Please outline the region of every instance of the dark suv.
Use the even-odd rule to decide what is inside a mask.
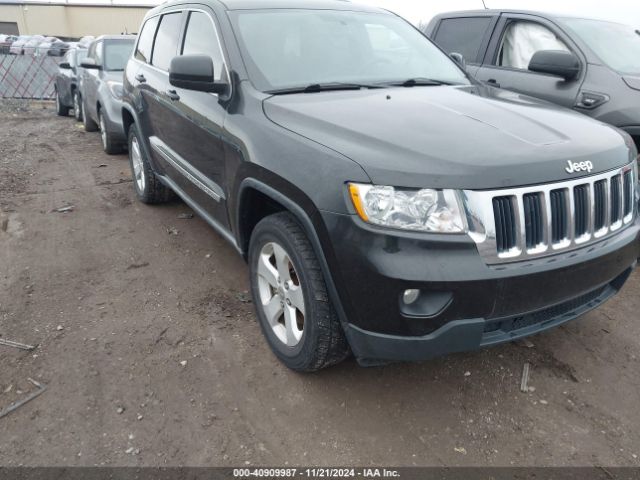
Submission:
[[[625,130],[640,144],[640,34],[635,27],[600,20],[570,17],[536,12],[509,10],[482,10],[445,13],[435,17],[425,29],[425,33],[447,52],[462,54],[468,64],[468,72],[478,80],[565,106]]]
[[[238,250],[249,262],[252,294],[260,324],[272,350],[290,368],[308,372],[343,360],[351,350],[362,365],[396,360],[418,360],[512,340],[560,325],[603,303],[621,289],[638,259],[637,150],[628,134],[575,113],[528,97],[475,83],[458,65],[407,22],[389,12],[336,0],[269,0],[205,0],[198,4],[169,2],[148,12],[125,72],[123,120],[137,195],[145,203],[163,203],[175,192]]]

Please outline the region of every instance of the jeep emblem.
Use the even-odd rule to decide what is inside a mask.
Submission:
[[[571,174],[572,173],[583,171],[591,172],[593,168],[593,165],[591,161],[581,162],[574,162],[568,161],[568,167],[565,169],[567,173]]]

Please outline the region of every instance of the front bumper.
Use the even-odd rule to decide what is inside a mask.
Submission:
[[[378,229],[365,224],[356,217],[324,212],[323,218],[331,239],[333,279],[345,317],[343,324],[353,352],[361,364],[374,364],[386,361],[418,361],[449,353],[472,350],[530,335],[562,324],[596,307],[617,293],[635,267],[640,251],[639,242],[640,222],[636,222],[614,236],[585,248],[546,258],[490,267],[481,258],[473,241],[465,236],[415,234]],[[407,289],[419,289],[427,300],[418,302],[418,308],[411,309],[402,304],[402,293]]]

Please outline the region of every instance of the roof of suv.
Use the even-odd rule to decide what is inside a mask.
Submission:
[[[388,13],[386,10],[357,3],[354,3],[348,0],[205,0],[200,3],[215,3],[220,4],[227,10],[277,9],[316,9],[339,10]],[[185,2],[178,0],[173,0],[165,3],[153,9],[155,11],[161,10],[169,6]]]
[[[470,10],[452,11],[439,14],[434,17],[435,18],[466,16],[500,15],[501,14],[524,14],[550,18],[589,18],[578,15],[574,15],[528,10],[506,9],[480,9],[476,10]]]

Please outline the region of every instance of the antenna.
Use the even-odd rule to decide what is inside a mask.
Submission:
[[[482,0],[482,3],[484,7],[484,9],[488,9],[488,7],[486,5],[485,0]]]

